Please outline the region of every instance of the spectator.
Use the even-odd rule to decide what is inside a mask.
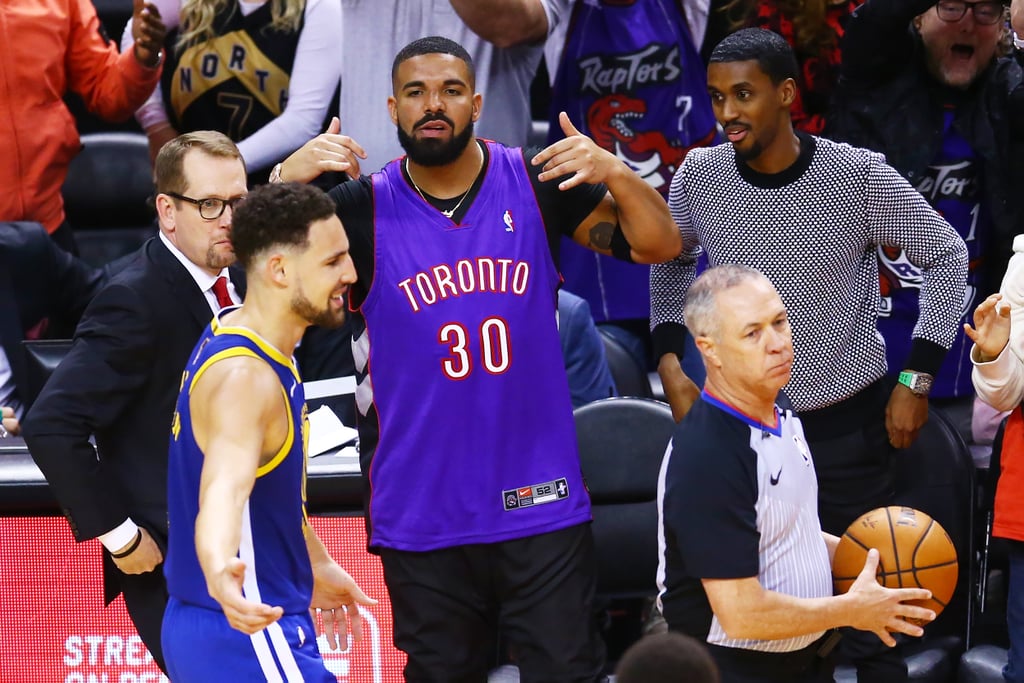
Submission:
[[[779,35],[760,29],[744,29],[730,35],[715,48],[707,73],[713,109],[731,144],[691,151],[673,181],[669,206],[685,240],[683,257],[652,269],[652,322],[659,355],[681,353],[684,324],[680,303],[693,279],[696,258],[703,247],[711,266],[735,262],[760,269],[778,288],[792,321],[796,359],[786,393],[801,417],[817,470],[821,528],[839,535],[863,512],[892,502],[893,482],[890,460],[894,450],[910,446],[927,417],[928,378],[934,375],[954,337],[967,272],[966,248],[962,239],[879,154],[794,131],[788,109],[795,99],[797,67],[791,47]],[[920,318],[904,369],[910,374],[910,386],[886,382],[885,346],[876,329],[878,245],[901,247],[924,271]],[[662,362],[662,382],[678,419],[697,392],[681,372]],[[897,653],[886,651],[887,661],[866,680],[895,682],[906,676],[906,666]]]
[[[119,55],[115,45],[106,39],[91,0],[12,0],[0,4],[0,106],[6,113],[4,126],[0,127],[0,181],[5,189],[0,200],[0,221],[28,220],[41,222],[56,242],[68,251],[75,251],[72,229],[66,223],[60,191],[71,159],[79,152],[80,144],[72,116],[61,98],[70,91],[82,96],[89,110],[111,121],[127,118],[149,96],[159,78],[165,28],[154,5],[134,0],[133,48]]]
[[[963,323],[985,295],[997,291],[1011,253],[1011,242],[1024,220],[1024,205],[1015,193],[1024,181],[1021,157],[1024,152],[1024,86],[1019,57],[999,57],[1007,37],[1003,4],[997,1],[967,2],[957,0],[868,0],[852,17],[844,40],[842,77],[829,130],[832,137],[880,152],[960,234],[969,249],[968,293],[955,309]],[[922,279],[920,265],[898,247],[880,245],[878,251],[882,302],[878,326],[885,340],[890,373],[906,366],[909,351],[906,341],[917,323],[918,300]],[[971,382],[970,339],[958,333],[949,354],[936,372],[930,400],[948,414],[967,443],[975,442],[972,424],[975,396]],[[987,449],[974,447],[976,458],[987,459]]]
[[[159,235],[147,241],[94,299],[79,324],[70,352],[45,385],[24,425],[27,446],[68,519],[76,541],[98,538],[103,546],[104,592],[107,604],[123,592],[128,611],[141,637],[160,666],[164,668],[159,629],[168,596],[161,566],[167,541],[167,456],[171,421],[182,372],[192,349],[214,312],[241,299],[227,267],[235,261],[229,235],[234,202],[246,193],[245,168],[235,144],[218,132],[187,133],[164,146],[156,160],[155,177]]]
[[[2,430],[14,435],[20,434],[20,422],[30,406],[28,369],[25,364],[21,341],[39,330],[41,323],[55,317],[72,326],[76,324],[89,302],[106,280],[103,272],[92,268],[55,245],[41,225],[34,223],[0,223],[0,303],[0,345],[0,407],[3,411]]]
[[[645,181],[667,198],[670,180],[689,149],[714,143],[717,138],[715,120],[706,96],[706,74],[681,5],[677,0],[652,0],[634,3],[597,3],[574,0],[568,20],[560,22],[549,39],[546,55],[554,78],[548,143],[560,139],[559,112],[566,111],[582,132],[636,171]],[[592,252],[565,238],[561,244],[560,265],[567,290],[587,300],[596,321],[625,347],[645,370],[651,366],[649,319],[649,266],[627,263]],[[694,352],[690,355],[694,362],[687,370],[698,377],[703,372]]]
[[[715,665],[705,647],[696,640],[680,633],[668,632],[645,637],[635,643],[626,650],[616,667],[615,683],[719,683],[720,679]]]
[[[580,473],[569,392],[555,324],[558,277],[551,244],[568,231],[594,248],[640,261],[664,260],[679,252],[678,235],[662,198],[619,161],[577,132],[564,114],[560,122],[568,137],[533,156],[498,143],[477,141],[472,128],[482,109],[470,55],[451,40],[434,36],[412,42],[395,57],[389,110],[408,154],[378,173],[335,187],[331,192],[346,227],[359,280],[352,288],[361,459],[369,487],[368,520],[371,547],[380,553],[392,603],[396,645],[408,654],[408,680],[484,680],[499,616],[525,681],[595,681],[604,660],[593,620],[594,572],[589,503]],[[282,179],[309,181],[322,170],[353,171],[358,147],[347,135],[324,134],[311,141],[282,164]]]
[[[992,536],[1005,539],[1009,561],[1009,571],[1006,614],[1010,644],[1007,664],[1002,672],[1006,683],[1024,683],[1024,507],[1021,503],[1024,484],[1020,462],[1024,454],[1024,415],[1021,404],[1024,399],[1024,234],[1014,239],[1014,255],[1011,259],[999,293],[986,298],[977,308],[974,317],[976,329],[965,323],[965,332],[974,342],[971,358],[974,364],[972,376],[974,385],[980,398],[1000,411],[1011,411],[1005,427],[1001,453],[1001,472],[997,481]]]
[[[288,0],[283,2],[228,0],[153,0],[168,26],[167,59],[160,86],[135,115],[147,134],[153,158],[162,145],[182,132],[213,129],[224,133],[236,142],[250,172],[250,186],[266,181],[270,168],[322,130],[339,87],[342,64],[341,5],[337,0]],[[131,23],[125,29],[123,43],[129,40]]]
[[[513,146],[524,146],[531,128],[530,89],[549,33],[565,16],[570,0],[352,0],[343,2],[343,29],[340,41],[343,45],[340,117],[343,131],[364,146],[369,155],[363,166],[367,172],[377,171],[388,162],[402,154],[402,149],[386,116],[385,102],[391,93],[387,59],[413,40],[428,35],[444,36],[463,46],[471,56],[476,67],[477,89],[488,101],[481,115],[477,135]]]
[[[891,631],[919,637],[924,630],[904,619],[934,620],[933,611],[902,601],[926,599],[931,593],[924,589],[888,589],[877,583],[878,551],[871,548],[862,572],[846,594],[833,596],[831,560],[840,539],[822,532],[817,513],[815,466],[797,416],[781,390],[791,376],[795,349],[786,308],[766,276],[747,266],[727,265],[707,270],[687,292],[684,315],[705,363],[708,378],[701,396],[676,429],[659,476],[660,540],[659,599],[670,628],[706,641],[726,683],[794,683],[832,681],[829,653],[839,626],[855,626],[891,647],[896,643]]]
[[[729,33],[744,27],[757,27],[767,29],[782,35],[794,49],[799,68],[798,87],[791,113],[795,129],[820,136],[825,128],[833,93],[839,81],[841,58],[841,45],[846,25],[852,13],[864,0],[730,0],[718,9],[727,17]]]

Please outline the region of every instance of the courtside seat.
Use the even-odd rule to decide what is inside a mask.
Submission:
[[[654,397],[647,371],[639,365],[623,344],[605,331],[602,326],[597,326],[603,343],[606,358],[619,396],[624,397],[637,397],[650,399]]]
[[[106,132],[82,135],[83,149],[71,163],[62,191],[67,219],[73,229],[82,258],[95,266],[101,266],[135,249],[156,232],[154,217],[149,201],[154,191],[147,139],[143,133]]]
[[[961,657],[957,680],[958,683],[1003,683],[1002,670],[1007,662],[1007,649],[994,645],[987,644],[974,647],[966,652]]]
[[[960,655],[969,644],[974,607],[976,573],[975,566],[973,520],[975,488],[973,459],[966,444],[940,409],[932,407],[929,418],[911,447],[897,452],[894,456],[896,503],[919,509],[932,517],[947,531],[956,547],[959,561],[959,578],[952,600],[935,622],[929,625],[922,639],[907,639],[905,650],[910,680],[931,683],[950,683]],[[837,668],[836,683],[856,681],[852,666],[843,665]]]

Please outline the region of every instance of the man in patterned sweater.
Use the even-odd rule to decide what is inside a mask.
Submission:
[[[909,447],[927,418],[929,385],[957,331],[958,315],[966,284],[967,252],[963,240],[879,154],[794,131],[788,110],[796,94],[796,66],[791,47],[776,33],[750,28],[728,36],[714,50],[708,70],[709,91],[715,113],[731,144],[691,151],[672,181],[669,207],[684,236],[684,252],[678,259],[652,268],[651,283],[653,337],[663,383],[678,420],[699,393],[669,354],[680,355],[683,333],[682,298],[694,278],[696,259],[703,247],[711,264],[740,263],[761,270],[777,286],[792,322],[795,361],[786,393],[801,416],[818,475],[820,517],[823,530],[840,534],[859,514],[889,502],[894,492],[889,462],[893,449]],[[880,245],[899,247],[924,273],[920,299],[921,311],[901,382],[894,387],[886,384],[885,346],[876,328],[878,300],[876,247]],[[893,657],[888,668],[875,670],[873,680],[904,681],[905,665]]]

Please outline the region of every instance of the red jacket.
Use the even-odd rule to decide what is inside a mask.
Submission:
[[[43,223],[51,233],[64,221],[63,201],[60,193],[70,161],[82,148],[74,120],[61,98],[70,90],[82,96],[89,110],[108,120],[124,120],[147,99],[160,78],[160,68],[148,69],[139,64],[130,50],[122,54],[101,33],[96,11],[89,0],[1,0],[0,5],[0,189],[0,220],[31,220]]]
[[[992,536],[1020,541],[1024,541],[1024,415],[1019,405],[1013,411],[1008,418],[1004,432],[1002,448],[1000,452],[1000,473],[997,485]]]

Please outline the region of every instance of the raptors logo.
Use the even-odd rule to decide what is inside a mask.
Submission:
[[[644,101],[621,94],[611,94],[598,99],[590,106],[587,116],[587,124],[593,138],[598,145],[614,154],[634,170],[650,185],[660,191],[664,192],[687,152],[694,147],[705,146],[713,141],[715,133],[714,128],[702,139],[687,147],[671,144],[662,131],[642,130],[647,109]]]

